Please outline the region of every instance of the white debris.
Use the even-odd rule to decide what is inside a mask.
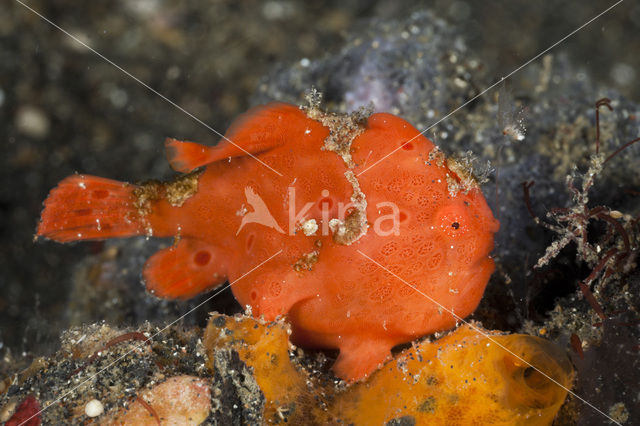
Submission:
[[[300,224],[300,228],[303,232],[305,236],[310,236],[315,234],[318,229],[318,225],[315,219],[310,219]]]
[[[245,216],[248,211],[247,207],[243,204],[242,205],[239,210],[237,210],[235,214],[240,217]]]
[[[93,399],[86,404],[85,409],[85,414],[89,417],[91,418],[99,416],[104,412],[104,407],[102,403],[98,400],[97,399]]]

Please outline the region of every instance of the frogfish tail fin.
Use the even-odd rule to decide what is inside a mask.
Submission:
[[[123,182],[87,175],[78,175],[70,176],[62,180],[50,193],[44,203],[44,207],[36,235],[61,242],[84,240],[97,240],[118,237],[126,237],[144,234],[145,230],[136,208],[134,191],[136,187]]]

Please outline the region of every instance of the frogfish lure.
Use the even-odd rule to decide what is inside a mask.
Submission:
[[[456,317],[465,317],[476,309],[495,264],[489,255],[498,226],[475,180],[461,163],[449,159],[405,120],[387,113],[330,114],[313,105],[305,108],[283,103],[272,103],[251,109],[235,120],[218,146],[210,146],[168,139],[164,145],[172,168],[183,174],[172,181],[131,184],[77,173],[62,180],[46,199],[36,235],[62,242],[136,236],[175,237],[175,244],[154,254],[144,265],[143,276],[148,291],[161,298],[186,299],[230,281],[237,301],[268,321],[284,314],[293,327],[292,341],[302,346],[340,349],[340,354],[332,369],[337,376],[351,382],[364,378],[389,357],[392,346],[456,325]]]

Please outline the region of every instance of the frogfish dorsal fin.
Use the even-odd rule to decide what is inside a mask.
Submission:
[[[172,168],[179,172],[188,173],[197,168],[213,162],[215,148],[203,145],[193,142],[181,141],[168,137],[165,141],[165,149],[167,158]]]
[[[149,258],[144,267],[143,276],[148,291],[160,298],[177,299],[188,299],[208,289],[212,289],[226,281],[226,274],[224,268],[225,260],[221,258],[219,250],[205,242],[190,238],[182,238],[177,244],[159,251]]]
[[[278,102],[273,102],[268,104],[255,107],[240,115],[231,125],[218,145],[211,147],[192,142],[184,142],[170,138],[166,140],[165,145],[167,157],[173,169],[185,173],[213,162],[233,157],[258,154],[269,150],[285,143],[292,130],[303,128],[310,119],[305,114],[300,108],[294,105]]]

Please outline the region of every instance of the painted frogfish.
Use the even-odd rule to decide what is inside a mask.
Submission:
[[[235,120],[218,146],[210,146],[170,139],[165,142],[168,161],[182,175],[169,182],[152,181],[132,184],[77,173],[62,180],[46,199],[36,235],[62,242],[135,236],[174,237],[174,244],[152,256],[144,266],[143,279],[149,292],[161,298],[187,299],[229,281],[237,301],[268,321],[285,315],[293,327],[292,341],[303,346],[340,349],[333,371],[337,376],[351,382],[364,378],[389,357],[392,346],[456,325],[456,317],[465,317],[476,309],[495,264],[489,255],[499,226],[468,168],[446,157],[434,144],[403,119],[387,113],[355,112],[347,115],[322,112],[315,103],[306,108],[283,103],[271,103],[250,110]]]

